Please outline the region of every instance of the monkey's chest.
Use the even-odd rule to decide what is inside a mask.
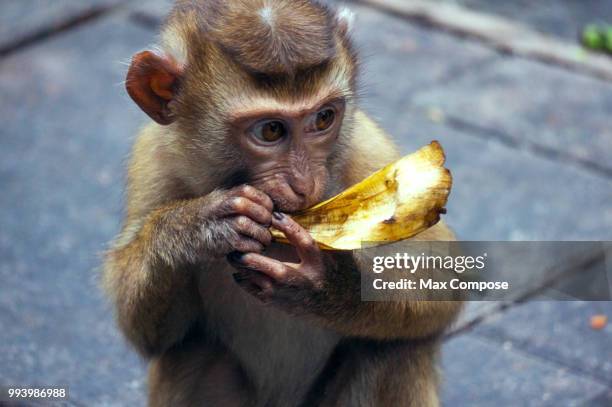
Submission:
[[[314,380],[321,371],[339,340],[339,336],[332,331],[320,327],[262,303],[239,287],[231,277],[235,270],[225,263],[220,262],[218,269],[207,273],[200,284],[207,324],[216,332],[216,339],[222,342],[237,358],[258,391],[257,399],[264,405],[289,405],[298,404]],[[277,247],[272,246],[266,252],[267,256],[290,262],[298,261],[297,256],[283,246]]]

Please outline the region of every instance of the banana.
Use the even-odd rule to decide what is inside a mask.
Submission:
[[[446,212],[444,208],[452,185],[452,178],[449,170],[444,168],[445,156],[441,146],[436,140],[431,143],[372,174],[367,178],[333,197],[301,212],[292,214],[292,218],[309,232],[322,249],[333,250],[352,250],[389,243],[409,238],[436,224],[440,218],[440,214]],[[271,232],[276,241],[288,243],[283,233],[273,228]]]

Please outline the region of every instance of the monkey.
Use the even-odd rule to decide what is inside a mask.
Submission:
[[[130,343],[149,362],[148,401],[150,406],[434,406],[438,404],[438,376],[436,367],[442,334],[454,321],[462,306],[458,301],[365,302],[360,299],[360,276],[368,270],[367,259],[357,251],[324,251],[290,215],[315,204],[364,179],[374,171],[399,158],[399,151],[389,135],[358,107],[359,57],[351,38],[351,14],[311,0],[177,0],[161,29],[159,45],[134,55],[126,76],[126,90],[135,103],[152,119],[138,134],[132,151],[127,176],[126,212],[122,229],[104,257],[103,281],[115,308],[118,326]],[[441,221],[412,239],[421,240],[454,240],[454,233]],[[285,234],[290,245],[273,242],[268,228],[274,227]]]

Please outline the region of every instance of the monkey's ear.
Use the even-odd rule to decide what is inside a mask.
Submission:
[[[154,120],[160,124],[165,125],[172,123],[175,118],[168,105],[174,99],[177,82],[182,72],[180,67],[171,58],[158,55],[150,51],[143,51],[133,56],[126,80],[126,89],[131,98],[138,104],[140,108]]]
[[[348,34],[352,29],[353,23],[354,25],[355,15],[350,9],[346,7],[342,7],[341,9],[337,11],[336,18],[338,25],[339,30],[342,35]]]

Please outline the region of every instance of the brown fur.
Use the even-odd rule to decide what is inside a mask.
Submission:
[[[214,34],[222,48],[249,72],[271,75],[280,74],[292,74],[328,62],[335,53],[334,33],[327,10],[303,0],[290,0],[278,1],[273,6],[267,6],[265,0],[244,3],[234,2],[228,4],[228,10],[221,15],[213,28]],[[268,41],[260,41],[264,37]]]
[[[190,405],[233,406],[242,406],[247,405],[252,390],[247,378],[238,361],[221,346],[217,345],[203,346],[196,341],[191,341],[167,351],[163,358],[154,359],[151,364],[149,379],[149,398],[151,407],[179,406]]]
[[[325,164],[327,175],[325,197],[354,184],[400,155],[390,138],[355,106],[355,57],[346,30],[330,10],[305,2],[268,1],[278,15],[273,37],[251,19],[264,2],[257,0],[238,2],[179,1],[162,33],[163,52],[182,69],[171,108],[175,121],[165,127],[152,123],[143,129],[134,146],[128,176],[128,203],[124,227],[107,257],[104,274],[106,286],[115,303],[119,325],[134,347],[151,360],[149,381],[151,406],[211,405],[270,406],[376,406],[397,405],[428,406],[437,404],[435,363],[439,335],[455,318],[461,304],[448,302],[377,303],[360,301],[359,274],[366,260],[357,253],[331,255],[323,291],[314,296],[296,294],[293,299],[307,302],[300,317],[262,302],[238,286],[231,276],[235,271],[225,259],[206,255],[208,248],[228,238],[207,230],[205,207],[218,200],[222,190],[243,182],[244,158],[227,138],[230,111],[260,107],[257,103],[291,106],[315,102],[333,93],[347,100],[342,130]],[[250,33],[273,58],[263,62],[252,45],[228,38],[229,30],[238,31],[237,39]],[[425,240],[448,240],[454,237],[442,222],[416,237]],[[302,24],[313,42],[299,48],[300,35],[293,32],[289,24]],[[272,244],[265,255],[283,257],[288,247]],[[282,71],[281,79],[253,76],[253,70],[268,76]],[[318,54],[313,51],[319,42],[325,52]],[[283,44],[286,55],[274,50]],[[229,18],[220,28],[214,24]]]

